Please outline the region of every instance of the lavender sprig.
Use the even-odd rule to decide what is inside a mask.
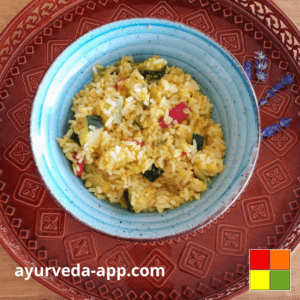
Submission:
[[[259,57],[254,57],[258,60],[264,60],[265,58],[265,56],[262,51],[258,51],[260,52],[255,52],[258,56]]]
[[[280,123],[274,123],[272,127],[274,128],[275,132],[281,131],[281,127]]]
[[[266,98],[262,98],[260,102],[260,103],[259,107],[267,104],[268,103]]]
[[[255,62],[255,66],[257,70],[257,71],[256,75],[258,80],[257,81],[254,86],[255,87],[259,81],[263,81],[262,82],[266,81],[268,73],[263,72],[268,66],[267,60],[265,56],[262,51],[258,52],[254,52],[259,56],[255,57],[258,60]]]
[[[267,98],[271,98],[275,96],[275,91],[273,89],[273,88],[267,92]]]
[[[260,70],[265,70],[267,68],[268,64],[265,58],[264,60],[260,61],[256,61],[255,64],[257,69]]]
[[[272,89],[270,89],[267,93],[266,98],[262,98],[260,102],[260,107],[267,104],[268,103],[267,99],[275,96],[275,93],[279,92],[281,88],[282,89],[284,88],[288,85],[293,83],[294,79],[290,74],[286,74],[277,84],[278,85],[273,85]]]
[[[277,132],[282,130],[282,128],[285,128],[289,126],[292,119],[287,117],[288,118],[282,118],[279,122],[275,123],[271,126],[264,127],[266,128],[261,131],[261,138],[266,137],[271,137]]]
[[[273,85],[272,90],[272,91],[276,93],[277,92],[279,92],[281,87],[277,85]]]
[[[294,80],[294,76],[293,78],[290,74],[287,74],[283,77],[282,82],[284,85],[292,84]]]
[[[288,127],[289,126],[292,119],[288,117],[286,118],[282,118],[280,122],[280,126],[283,127]]]
[[[274,128],[272,126],[268,126],[263,130],[261,132],[261,137],[269,137],[273,136],[273,135],[275,132]]]
[[[258,79],[259,80],[255,83],[254,88],[259,81],[264,81],[262,82],[266,81],[266,80],[268,73],[263,73],[259,68],[256,74]]]
[[[246,73],[250,81],[251,81],[252,77],[252,68],[251,61],[245,61],[243,65],[245,73]]]

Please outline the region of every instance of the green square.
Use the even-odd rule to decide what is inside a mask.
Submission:
[[[270,273],[270,289],[273,290],[290,290],[290,270],[271,270]]]

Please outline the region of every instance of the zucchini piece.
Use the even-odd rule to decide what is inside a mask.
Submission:
[[[141,101],[141,103],[143,110],[149,109],[147,108],[149,107],[142,102],[144,101]]]
[[[104,128],[103,121],[101,117],[100,116],[96,116],[92,115],[86,117],[88,122],[88,131],[90,131],[89,126],[93,126],[96,128],[94,129],[99,129]]]
[[[80,145],[80,143],[78,135],[74,132],[73,132],[70,138],[70,139],[79,145]]]
[[[165,74],[167,66],[168,65],[166,65],[161,68],[162,69],[156,70],[147,70],[147,69],[142,71],[142,76],[143,74],[144,78],[151,79],[158,79],[162,78]]]
[[[73,112],[70,108],[69,117],[68,115],[68,120],[75,120],[75,115],[74,110]]]
[[[196,168],[195,167],[194,172],[195,177],[204,182],[206,182],[207,179],[205,177],[201,171]]]
[[[85,164],[84,167],[85,172],[91,173],[91,176],[88,178],[86,180],[91,182],[92,186],[93,187],[100,186],[104,194],[105,193],[109,193],[110,187],[109,183],[107,182],[108,176],[105,172],[96,169],[93,165],[89,164]]]
[[[102,70],[103,72],[105,68],[99,63],[97,65],[93,67],[93,72],[94,74],[98,74],[102,72]]]
[[[71,140],[80,145],[80,143],[78,135],[74,132],[73,132],[70,138]],[[71,110],[70,110],[68,118],[68,120],[75,120],[75,115],[73,111]],[[67,123],[65,132],[68,132],[70,128],[70,123]]]
[[[116,124],[120,124],[122,119],[122,112],[123,102],[123,98],[118,97],[116,102],[117,104],[117,110],[114,115],[114,123]]]
[[[161,169],[156,167],[154,163],[153,163],[150,169],[141,174],[152,183],[161,176],[164,171]]]
[[[127,188],[124,192],[124,197],[127,207],[128,211],[133,212],[134,212],[133,208],[130,202],[130,194],[128,189]]]
[[[104,127],[103,122],[101,117],[99,116],[89,115],[91,116],[86,116],[86,118],[82,119],[82,121],[83,129],[80,131],[79,136],[80,145],[83,146],[86,142],[88,133],[92,130],[88,127],[90,126],[94,126],[95,129],[100,129]]]
[[[198,134],[193,133],[192,145],[194,140],[196,141],[196,145],[197,151],[199,151],[203,149],[205,142],[205,141],[204,137]]]
[[[142,125],[141,126],[140,117],[142,116],[139,115],[137,116],[136,116],[133,122],[134,125],[137,125],[142,131],[144,129]]]
[[[82,146],[86,143],[86,139],[89,131],[88,126],[88,122],[87,118],[83,118],[82,121],[82,125],[83,127],[80,131],[78,135],[79,137],[80,145]]]

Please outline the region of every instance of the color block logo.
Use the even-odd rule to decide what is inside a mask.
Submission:
[[[290,275],[290,250],[250,250],[250,290],[254,291],[255,290],[290,290]]]

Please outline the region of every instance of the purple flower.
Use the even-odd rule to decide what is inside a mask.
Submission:
[[[275,95],[275,94],[272,89],[267,92],[267,97],[270,98],[274,97]]]
[[[244,64],[244,68],[248,70],[251,69],[252,69],[251,61],[245,61]]]
[[[256,61],[255,64],[257,69],[261,70],[265,70],[266,69],[268,65],[267,61],[261,62],[263,61]]]
[[[275,133],[274,129],[270,126],[268,126],[263,130],[261,131],[261,135],[264,137],[269,137],[273,136],[274,132]]]
[[[257,70],[256,76],[257,74],[258,81],[265,81],[267,77],[267,73],[262,72],[267,68],[268,65],[267,60],[265,56],[262,51],[258,52],[254,52],[259,56],[257,57],[255,57],[257,61],[255,62],[255,66]]]
[[[255,58],[259,60],[264,60],[265,58],[265,56],[262,51],[258,51],[260,52],[254,52],[259,56],[257,57]]]
[[[260,70],[258,70],[257,75],[256,73],[258,80],[262,81],[266,81],[266,80],[268,73],[264,73]]]
[[[280,124],[276,123],[274,124],[272,125],[274,126],[272,126],[275,131],[278,132],[276,131],[281,131],[281,129]]]
[[[274,97],[276,93],[280,91],[280,89],[285,88],[287,84],[289,84],[293,83],[294,78],[289,74],[286,74],[278,83],[277,85],[273,85],[272,89],[268,91],[266,97],[263,99],[261,99],[260,106],[267,104],[267,99],[270,98]],[[260,77],[263,79],[264,75],[265,75],[266,78],[268,74],[263,74],[261,70],[258,70],[258,77]],[[258,79],[260,80],[262,79]],[[262,80],[263,81],[265,80]]]
[[[292,119],[291,120],[288,116],[287,118],[282,118],[279,123],[275,123],[271,126],[267,126],[266,128],[261,131],[261,138],[264,137],[270,137],[274,135],[274,133],[282,130],[281,127],[284,128],[289,126]]]
[[[288,127],[289,126],[292,119],[288,117],[286,118],[282,118],[280,121],[280,126],[283,127]]]
[[[280,88],[278,85],[273,85],[272,90],[273,91],[275,92],[279,92]]]
[[[273,85],[271,89],[267,91],[266,97],[261,99],[259,107],[263,106],[268,104],[268,98],[274,97],[276,93],[281,92],[279,91],[294,82],[294,77],[290,74],[286,74],[277,84]],[[259,81],[265,82],[269,73],[264,72],[268,66],[268,62],[266,57],[262,51],[258,51],[260,52],[255,52],[257,55],[255,63],[255,67],[257,71],[256,74],[258,80],[257,81],[254,86],[254,88]],[[268,137],[272,136],[276,132],[281,131],[281,128],[287,127],[290,125],[291,119],[289,118],[282,118],[279,123],[276,123],[272,126],[268,126],[263,130],[261,132],[261,137]],[[251,62],[244,62],[244,67],[245,71],[251,80],[251,73],[252,69]]]
[[[250,81],[251,81],[252,76],[251,72],[252,74],[252,68],[251,61],[248,61],[244,62],[244,68],[245,72],[247,75]]]
[[[279,81],[277,85],[279,89],[281,89],[285,87],[284,83],[281,81],[283,80]]]
[[[286,74],[282,79],[282,81],[285,85],[292,84],[294,80],[294,76],[293,78],[290,74]]]
[[[266,105],[268,103],[267,100],[268,99],[262,98],[260,102],[260,106]]]

